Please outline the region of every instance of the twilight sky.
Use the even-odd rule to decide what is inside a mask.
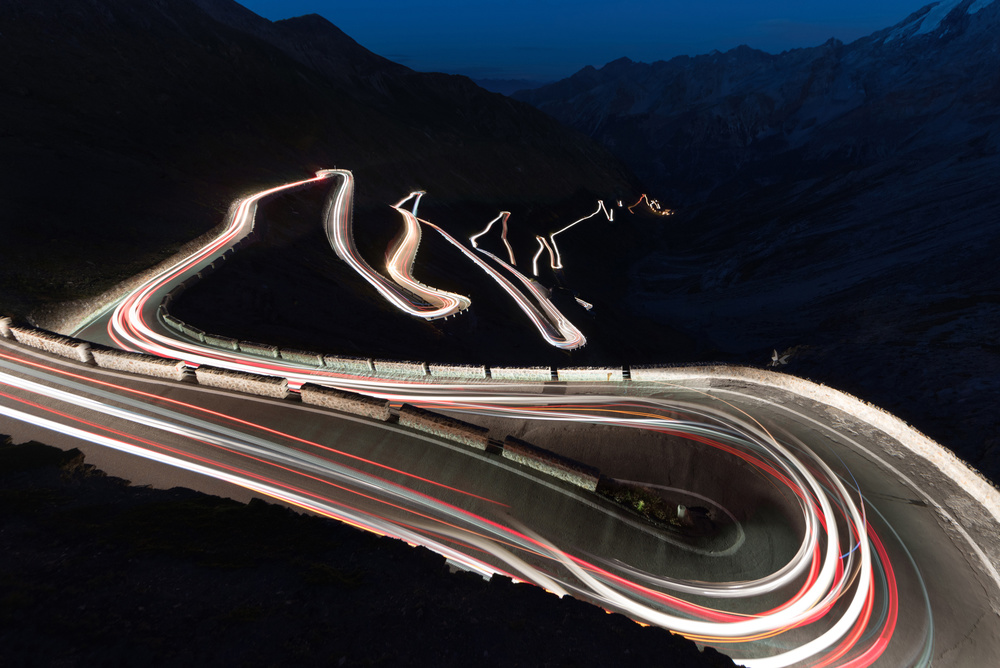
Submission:
[[[587,64],[597,67],[623,56],[646,63],[678,55],[698,55],[717,49],[724,51],[744,43],[775,54],[790,48],[815,46],[834,36],[846,43],[896,23],[931,0],[441,0],[237,0],[243,5],[271,21],[311,13],[321,14],[368,49],[417,70],[465,74],[474,78],[517,78],[552,80],[567,77]]]

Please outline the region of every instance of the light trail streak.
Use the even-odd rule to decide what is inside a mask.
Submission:
[[[548,343],[555,347],[568,350],[579,348],[586,344],[586,338],[552,303],[541,285],[525,276],[495,256],[482,249],[477,249],[492,258],[511,273],[522,283],[535,299],[538,307],[533,304],[509,281],[486,263],[478,258],[453,237],[436,225],[421,218],[421,222],[435,229],[466,256],[482,269],[508,293],[518,306],[528,317]]]
[[[502,231],[501,238],[507,249],[509,256],[511,265],[516,266],[515,258],[513,249],[507,239],[507,222],[511,213],[507,211],[501,211],[496,218],[490,221],[482,231],[470,237],[469,240],[473,247],[478,249],[478,245],[475,240],[486,234],[497,220],[502,220]]]
[[[115,308],[108,331],[122,346],[188,362],[289,378],[291,387],[313,382],[446,411],[561,424],[567,427],[592,424],[624,430],[643,430],[679,438],[745,463],[796,509],[797,542],[784,562],[749,580],[689,579],[620,561],[612,546],[563,545],[529,527],[533,515],[514,517],[489,509],[512,504],[476,490],[457,490],[387,464],[357,462],[357,466],[383,466],[379,476],[330,460],[347,454],[298,441],[307,451],[288,450],[295,436],[225,415],[226,428],[154,411],[169,399],[136,396],[134,401],[152,406],[113,407],[96,393],[131,391],[104,386],[86,391],[73,384],[54,392],[2,375],[1,383],[198,443],[267,462],[282,476],[301,476],[309,481],[296,485],[263,479],[212,458],[196,464],[160,452],[160,460],[239,484],[293,504],[380,533],[424,545],[479,573],[513,573],[557,593],[567,592],[596,601],[644,623],[657,624],[713,645],[732,644],[741,664],[766,667],[828,662],[870,666],[885,651],[897,620],[896,572],[869,518],[859,490],[796,438],[767,428],[713,394],[696,402],[678,397],[625,399],[600,395],[567,397],[522,391],[523,383],[491,386],[355,377],[277,360],[267,360],[177,339],[147,321],[160,296],[251,230],[256,203],[265,196],[333,177],[341,178],[323,219],[329,236],[345,253],[344,260],[368,267],[354,252],[349,236],[353,179],[347,170],[327,170],[308,180],[269,190],[242,201],[224,235],[140,287]],[[492,254],[479,249],[522,283],[537,305],[503,275],[439,227],[416,216],[421,193],[416,192],[394,205],[406,224],[404,237],[392,250],[389,265],[399,268],[392,283],[372,270],[371,281],[387,299],[410,303],[412,268],[422,224],[434,229],[504,288],[552,346],[571,348],[586,340],[550,303],[544,288]],[[749,527],[738,525],[733,542],[711,553],[678,543],[625,516],[614,522],[648,541],[653,534],[673,554],[698,555],[711,573],[713,561],[738,558],[747,544]],[[0,406],[4,415],[59,429],[75,429],[72,434],[112,447],[119,440]],[[305,489],[323,479],[365,494],[362,506]],[[538,481],[539,487],[572,497],[586,512],[607,513],[601,506],[577,494]],[[478,505],[480,515],[443,500],[445,494]],[[127,443],[119,448],[144,457],[147,447]],[[601,212],[603,201],[595,212],[552,234],[558,234]],[[368,506],[390,501],[386,515]],[[688,599],[718,601],[718,609]],[[196,410],[169,404],[169,412]],[[542,237],[533,265],[547,245]],[[421,486],[420,492],[404,487],[401,481]],[[756,605],[757,599],[778,601],[767,605]],[[94,383],[80,375],[73,383]],[[412,211],[402,208],[412,198]]]
[[[405,232],[387,262],[387,269],[393,281],[388,280],[373,269],[360,255],[354,242],[352,225],[353,217],[352,205],[354,185],[353,174],[346,170],[327,170],[343,180],[343,185],[334,192],[328,204],[324,217],[324,225],[329,243],[337,255],[378,291],[387,300],[404,313],[430,320],[446,317],[467,309],[470,304],[469,298],[452,293],[433,289],[418,283],[412,276],[412,266],[420,240],[420,229],[413,214],[401,208],[404,203],[415,196],[418,202],[423,193],[414,192],[392,207],[404,216]]]
[[[467,297],[453,293],[430,288],[418,282],[413,276],[412,270],[421,237],[421,228],[415,215],[420,198],[425,194],[421,191],[412,193],[391,207],[403,216],[405,224],[405,234],[391,251],[387,264],[387,270],[394,282],[405,290],[420,297],[426,302],[437,307],[435,311],[420,311],[420,316],[429,320],[449,316],[468,308],[471,302]],[[414,199],[413,211],[408,211],[402,207],[409,199]]]
[[[649,211],[660,216],[668,216],[673,215],[674,211],[670,209],[662,209],[658,201],[659,200],[650,200],[644,192],[637,201],[631,206],[627,207],[630,213],[634,213],[633,209],[642,202],[645,201]]]
[[[555,256],[551,247],[546,239],[540,235],[536,235],[536,239],[539,243],[539,248],[533,258],[533,275],[537,277],[538,275],[538,260],[544,251],[548,251],[550,259],[550,264],[554,267],[556,263]]]
[[[559,230],[550,234],[549,237],[552,247],[549,252],[555,251],[555,258],[552,264],[552,270],[563,269],[560,252],[555,240],[556,236],[568,230],[576,225],[596,216],[603,211],[609,221],[613,221],[613,210],[606,208],[603,201],[599,199],[597,209],[591,214],[579,219]]]
[[[849,603],[832,626],[791,650],[770,656],[740,658],[745,665],[762,666],[788,665],[814,657],[868,624],[864,612],[876,604],[871,547],[877,539],[866,519],[863,507],[820,459],[802,456],[775,440],[769,431],[721,411],[674,401],[643,399],[626,405],[609,403],[606,397],[579,397],[569,405],[565,398],[507,397],[514,404],[490,403],[488,410],[514,417],[672,431],[728,451],[734,449],[760,471],[796,492],[804,525],[802,544],[787,565],[760,579],[743,582],[702,582],[665,577],[632,567],[614,565],[605,558],[599,563],[561,548],[525,527],[504,524],[465,510],[308,453],[291,451],[272,442],[229,432],[209,423],[186,426],[79,396],[77,393],[0,373],[0,383],[202,443],[217,446],[275,466],[282,471],[360,491],[367,504],[385,496],[392,510],[416,517],[404,523],[312,492],[228,465],[223,467],[210,456],[177,465],[177,453],[157,454],[153,458],[242,485],[375,531],[430,547],[478,572],[510,572],[557,593],[574,592],[645,622],[660,625],[714,644],[798,633],[828,613],[841,598]],[[796,592],[785,603],[764,611],[733,613],[692,604],[678,594],[744,601],[790,587]],[[140,446],[66,427],[58,427],[63,432],[141,455]],[[475,411],[484,402],[471,400],[462,407],[439,396],[423,404]],[[891,567],[884,567],[890,599],[894,601]],[[675,414],[691,409],[691,418],[663,417],[664,410]],[[4,407],[2,414],[18,419],[28,419]],[[51,423],[31,418],[32,423],[54,428]],[[882,625],[895,623],[889,610]],[[842,521],[849,524],[846,534],[839,528]],[[490,554],[492,561],[469,552]],[[852,536],[868,536],[856,544]]]
[[[563,349],[572,349],[582,347],[586,342],[586,338],[555,306],[549,298],[549,293],[535,281],[531,280],[515,269],[514,251],[507,240],[507,223],[510,213],[505,210],[487,224],[486,228],[469,238],[474,249],[491,258],[515,277],[527,289],[541,309],[541,313],[531,304],[520,297],[520,292],[485,264],[479,261],[465,250],[456,240],[449,238],[452,243],[462,249],[464,253],[499,283],[504,290],[514,298],[516,303],[535,325],[550,344]],[[509,253],[510,263],[506,263],[495,255],[479,247],[475,240],[488,232],[498,220],[502,220],[502,239]],[[534,276],[538,276],[537,261],[541,251],[541,247],[534,257],[532,263]],[[535,236],[547,249],[549,245],[542,236]],[[551,335],[553,329],[558,332],[558,339]],[[449,237],[441,228],[434,226],[443,235]],[[552,248],[548,250],[552,258]],[[543,326],[546,321],[550,327]],[[420,221],[430,225],[428,221]]]

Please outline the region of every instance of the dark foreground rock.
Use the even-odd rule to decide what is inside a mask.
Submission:
[[[645,627],[572,598],[559,599],[536,587],[497,577],[488,582],[467,573],[450,574],[442,556],[255,499],[248,505],[179,488],[163,490],[132,486],[86,465],[79,451],[66,452],[34,442],[14,446],[0,436],[0,625],[5,665],[294,665],[723,666],[734,664],[713,650],[699,652],[693,644],[658,628]]]

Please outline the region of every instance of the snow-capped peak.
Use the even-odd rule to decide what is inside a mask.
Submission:
[[[966,0],[944,0],[930,6],[929,10],[914,20],[906,22],[900,25],[885,38],[885,43],[898,39],[903,39],[919,35],[927,34],[937,29],[945,18],[954,10]],[[976,0],[967,8],[966,13],[973,14],[992,4],[995,0]]]

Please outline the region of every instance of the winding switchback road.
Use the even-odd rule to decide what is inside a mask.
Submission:
[[[166,327],[156,312],[164,295],[250,231],[255,203],[274,189],[243,201],[221,239],[143,285],[81,334],[169,358],[288,378],[293,387],[312,382],[414,404],[481,422],[596,466],[608,477],[641,483],[688,507],[703,506],[711,522],[694,531],[657,528],[591,493],[531,471],[488,452],[478,452],[395,425],[334,413],[287,400],[272,400],[170,381],[158,381],[100,370],[0,341],[0,413],[32,430],[43,429],[220,478],[319,513],[429,547],[477,573],[503,573],[585,599],[715,646],[747,666],[988,665],[1000,654],[1000,574],[1000,504],[996,492],[947,456],[931,463],[937,451],[911,429],[889,427],[854,399],[836,403],[820,391],[782,386],[778,374],[739,374],[717,369],[666,370],[659,379],[593,383],[408,380],[356,376],[207,346]],[[343,172],[330,171],[284,188],[305,187]]]

